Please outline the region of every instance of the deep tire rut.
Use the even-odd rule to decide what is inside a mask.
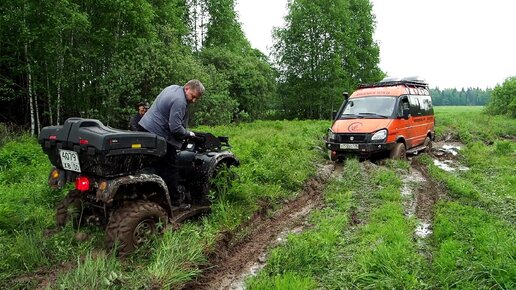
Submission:
[[[311,210],[323,206],[323,192],[335,168],[334,162],[320,166],[316,176],[306,182],[303,189],[296,198],[285,202],[282,208],[275,212],[272,217],[268,216],[269,205],[264,204],[261,209],[247,224],[243,225],[243,231],[248,233],[244,240],[227,232],[216,246],[216,252],[212,253],[202,275],[198,279],[187,284],[183,289],[239,289],[235,286],[255,263],[263,259],[263,255],[270,247],[274,245],[277,238],[286,231],[302,226]]]

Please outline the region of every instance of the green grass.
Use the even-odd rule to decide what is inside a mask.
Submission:
[[[271,286],[269,276],[281,281],[295,277],[304,277],[310,281],[317,281],[317,287],[328,289],[345,289],[349,288],[366,289],[380,289],[420,288],[421,284],[419,276],[421,258],[417,253],[412,239],[413,223],[404,217],[402,202],[399,192],[400,181],[394,170],[378,168],[366,170],[355,160],[348,160],[345,165],[342,176],[330,184],[325,193],[327,208],[312,213],[311,220],[314,227],[298,235],[290,235],[286,244],[275,249],[268,256],[267,265],[261,273],[247,282],[250,289],[264,289]],[[362,224],[355,228],[350,224],[349,217],[352,210],[362,219]]]
[[[112,272],[116,273],[116,282],[109,287],[134,288],[144,288],[150,285],[157,288],[179,288],[199,273],[199,266],[206,260],[205,254],[213,251],[220,232],[238,233],[240,227],[259,207],[260,200],[273,205],[293,196],[301,189],[305,181],[315,174],[315,164],[323,159],[324,153],[317,149],[323,145],[322,138],[328,126],[327,121],[259,121],[253,123],[228,126],[196,128],[219,135],[229,136],[233,151],[241,161],[241,166],[234,171],[239,176],[227,194],[216,199],[210,215],[200,220],[185,223],[180,230],[167,233],[152,245],[142,248],[121,266],[105,261],[109,257],[90,254],[103,246],[103,236],[101,230],[90,228],[85,229],[92,239],[85,243],[75,242],[73,229],[69,227],[55,235],[45,235],[45,230],[54,226],[54,204],[64,195],[65,191],[53,192],[46,186],[50,165],[47,158],[33,139],[24,139],[7,143],[0,149],[0,181],[1,202],[0,213],[0,263],[1,269],[0,282],[5,283],[18,275],[67,261],[79,261],[77,266],[58,274],[56,288],[66,288],[73,284],[84,285],[91,283],[103,289],[106,285],[102,280],[112,281],[107,275]],[[104,274],[95,270],[96,265],[106,270]]]
[[[465,143],[459,161],[471,170],[448,173],[436,167],[428,155],[417,156],[417,161],[426,166],[432,178],[445,187],[445,197],[436,205],[433,224],[434,234],[429,238],[428,257],[421,255],[413,237],[416,220],[404,216],[400,174],[408,171],[409,162],[387,162],[386,166],[367,166],[355,160],[346,161],[342,175],[330,183],[325,192],[325,208],[312,212],[309,226],[303,233],[289,235],[286,243],[272,250],[268,255],[267,266],[256,276],[246,281],[249,289],[443,289],[511,289],[516,287],[516,227],[516,146],[512,139],[516,134],[516,120],[503,117],[493,117],[482,114],[482,107],[435,107],[438,138],[449,135]],[[75,231],[69,226],[53,235],[46,232],[54,225],[54,204],[64,196],[65,191],[53,191],[46,187],[50,164],[33,138],[18,137],[0,144],[0,280],[4,288],[30,289],[37,286],[34,281],[17,281],[16,277],[55,265],[70,265],[57,268],[56,282],[48,287],[67,289],[74,288],[105,289],[180,288],[200,273],[199,267],[206,262],[206,255],[214,251],[221,233],[228,232],[245,238],[245,229],[240,228],[263,203],[277,206],[298,193],[305,181],[316,173],[314,164],[323,161],[325,153],[316,148],[324,146],[321,139],[329,125],[327,121],[259,121],[254,123],[215,127],[201,127],[196,130],[228,136],[234,152],[241,161],[241,166],[235,170],[239,177],[225,195],[216,197],[211,214],[199,220],[186,222],[178,231],[169,231],[125,260],[120,260],[102,252],[103,232],[95,228],[82,229],[91,237],[87,242],[79,242],[74,239]]]
[[[434,107],[434,111],[436,120],[436,131],[437,139],[443,138],[449,134],[461,141],[467,143],[474,141],[493,142],[498,138],[504,136],[516,136],[516,119],[512,119],[504,116],[494,116],[483,113],[484,107],[456,106],[443,106]]]
[[[491,147],[480,142],[469,143],[462,151],[463,157],[461,161],[471,170],[452,174],[443,171],[434,166],[431,160],[422,160],[428,165],[431,176],[445,185],[452,200],[440,202],[436,208],[433,243],[435,249],[434,260],[431,266],[432,284],[439,288],[482,289],[513,289],[516,285],[516,187],[514,176],[516,172],[514,165],[516,161],[515,142],[497,141]]]
[[[514,289],[516,282],[516,261],[515,194],[516,158],[514,141],[506,140],[516,136],[516,121],[502,117],[492,117],[482,114],[482,107],[438,107],[436,113],[439,134],[443,137],[448,134],[466,144],[461,153],[460,162],[471,170],[451,173],[442,170],[433,165],[432,159],[427,154],[416,157],[419,161],[426,165],[432,178],[443,184],[447,191],[440,194],[448,195],[436,205],[433,226],[434,234],[430,236],[429,245],[425,247],[426,257],[419,253],[413,238],[415,220],[404,217],[398,172],[407,170],[407,162],[388,162],[387,167],[371,170],[364,170],[354,161],[346,161],[343,178],[333,182],[325,192],[327,208],[312,214],[313,228],[298,235],[290,235],[286,244],[273,249],[269,255],[267,265],[257,277],[250,278],[247,285],[252,289],[275,288],[273,281],[288,281],[293,284],[301,282],[301,277],[317,284],[311,288],[337,289]],[[362,223],[355,227],[349,225],[348,221],[351,212],[357,213]]]

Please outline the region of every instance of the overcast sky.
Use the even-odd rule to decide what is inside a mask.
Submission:
[[[450,88],[475,87],[486,88],[501,84],[507,77],[516,75],[516,1],[511,0],[372,0],[374,13],[377,20],[375,38],[380,47],[380,68],[390,76],[409,76],[418,75],[426,79],[431,87]],[[252,46],[259,49],[268,55],[272,44],[272,28],[284,25],[283,17],[287,14],[287,0],[237,0],[236,6],[243,29]]]

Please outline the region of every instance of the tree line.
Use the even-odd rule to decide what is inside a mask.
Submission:
[[[130,115],[135,112],[134,104],[142,100],[152,101],[163,88],[171,84],[183,84],[191,78],[200,79],[208,89],[205,97],[191,109],[195,122],[209,125],[265,118],[319,118],[340,104],[342,90],[352,90],[358,83],[376,81],[383,75],[378,67],[379,51],[377,44],[372,40],[374,21],[369,0],[349,0],[323,1],[293,0],[288,3],[287,26],[274,30],[274,62],[257,49],[252,48],[243,32],[236,13],[234,0],[14,0],[0,3],[0,103],[4,109],[0,113],[0,121],[29,125],[35,134],[41,126],[60,124],[69,116],[96,118],[111,126],[125,128]]]
[[[458,90],[455,88],[442,90],[438,88],[430,89],[430,91],[432,97],[433,105],[436,106],[485,106],[489,102],[493,90],[489,88],[485,89],[475,88],[470,88]]]
[[[73,116],[96,118],[113,127],[127,128],[128,117],[136,112],[135,105],[144,100],[151,102],[163,88],[171,84],[183,84],[190,79],[200,79],[207,89],[205,96],[191,108],[191,119],[197,124],[212,125],[271,118],[304,119],[326,118],[342,103],[342,92],[354,90],[358,84],[378,81],[385,75],[379,68],[379,48],[373,39],[375,23],[370,0],[289,0],[285,26],[273,30],[273,45],[271,57],[252,47],[242,30],[235,8],[235,0],[13,0],[0,2],[0,106],[0,122],[8,122],[31,128],[31,132],[37,134],[42,126],[62,124],[65,119]]]

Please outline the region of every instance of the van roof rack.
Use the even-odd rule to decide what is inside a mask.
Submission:
[[[365,84],[360,84],[358,88],[369,88],[380,87],[391,86],[404,85],[412,87],[416,87],[428,89],[428,85],[425,81],[419,80],[406,80],[408,79],[396,80],[385,79],[377,83]]]

